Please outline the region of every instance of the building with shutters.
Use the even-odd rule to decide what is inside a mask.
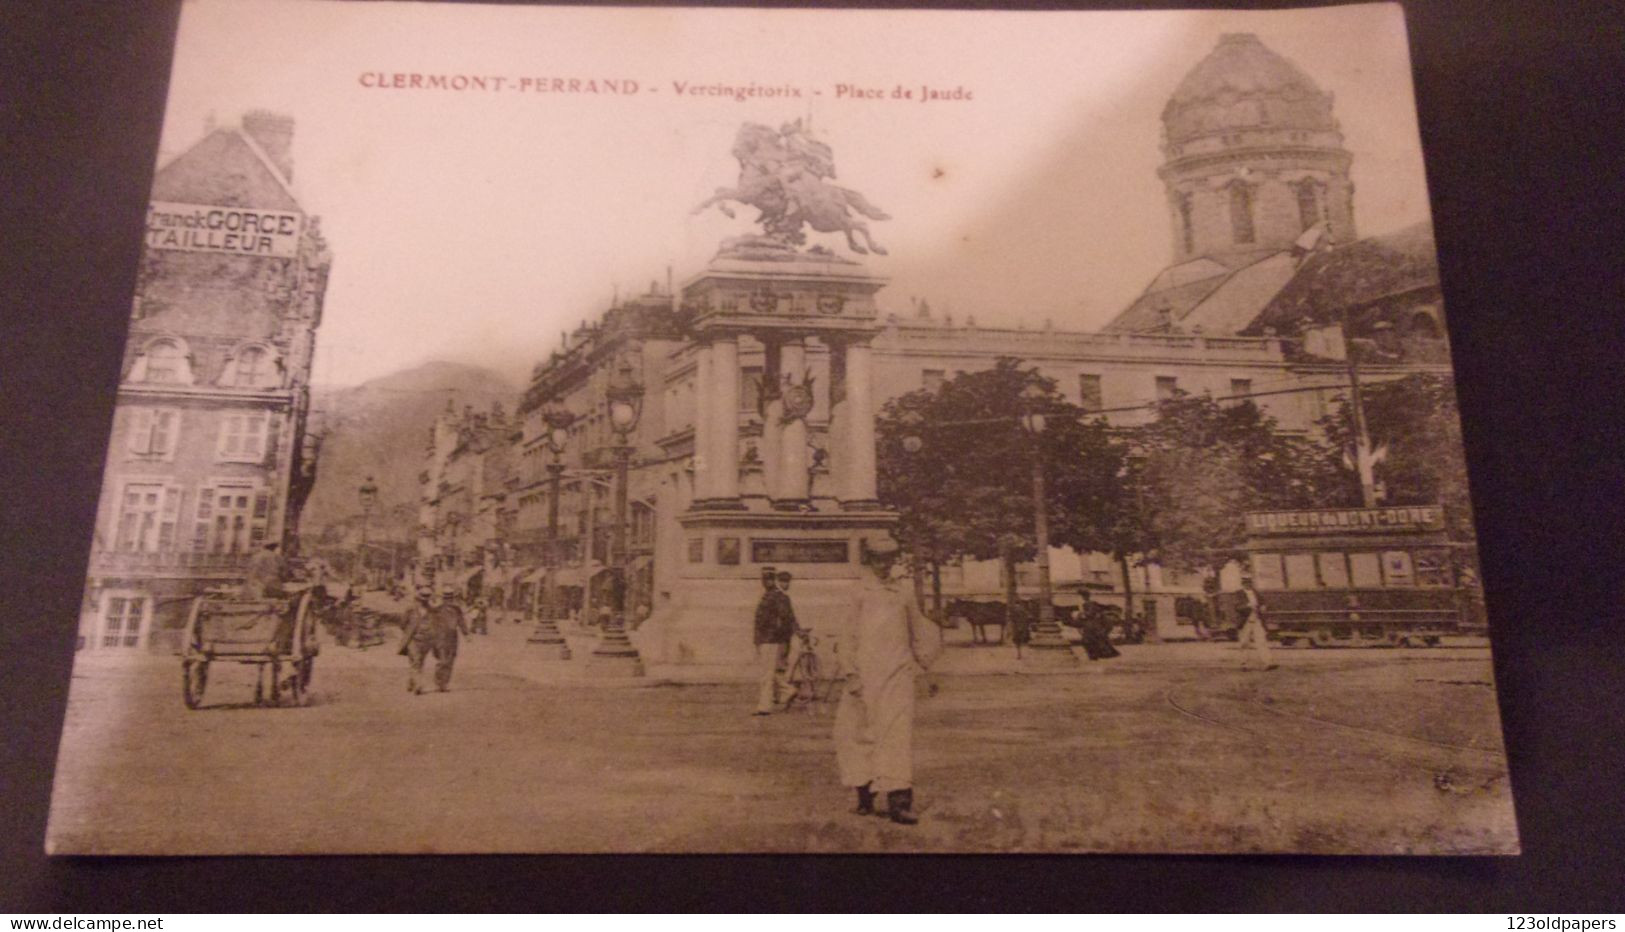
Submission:
[[[294,542],[301,508],[314,480],[317,441],[307,430],[310,370],[331,260],[316,217],[308,214],[292,187],[292,119],[256,110],[231,127],[208,127],[200,140],[163,166],[155,177],[95,530],[80,626],[81,648],[175,650],[190,597],[207,587],[237,583],[249,555],[268,542]]]

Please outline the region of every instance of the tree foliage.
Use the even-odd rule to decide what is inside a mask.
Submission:
[[[1140,553],[1165,566],[1185,570],[1216,568],[1242,555],[1246,511],[1321,506],[1343,486],[1326,452],[1308,439],[1282,434],[1274,421],[1250,401],[1221,404],[1207,397],[1181,396],[1158,404],[1155,419],[1132,432],[1135,466],[1126,476],[1137,518]]]
[[[1375,469],[1385,492],[1385,504],[1444,504],[1451,539],[1470,543],[1474,537],[1460,419],[1452,379],[1446,375],[1418,373],[1394,380],[1363,383],[1361,395],[1370,436],[1375,445],[1388,448],[1386,457]],[[1319,424],[1325,437],[1325,457],[1340,459],[1353,448],[1355,434],[1351,407],[1345,400]],[[1343,499],[1359,503],[1358,477],[1349,469],[1340,470]]]
[[[1035,554],[1032,466],[1036,448],[1044,464],[1051,545],[1098,550],[1103,540],[1104,499],[1112,493],[1122,456],[1102,423],[1085,422],[1082,410],[1061,397],[1052,381],[1006,357],[987,370],[959,375],[935,391],[921,390],[889,401],[877,420],[879,493],[883,502],[900,511],[904,543],[917,542],[931,560],[1012,558],[1030,560]],[[1021,417],[1028,403],[1021,392],[1034,383],[1041,388],[1045,428],[1036,439],[1021,427]],[[920,451],[910,454],[902,441],[911,435],[920,439]]]

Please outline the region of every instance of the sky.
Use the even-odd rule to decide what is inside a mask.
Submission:
[[[740,124],[806,120],[833,151],[840,185],[857,190],[892,216],[869,227],[889,255],[862,257],[868,268],[891,279],[879,298],[883,310],[907,314],[915,298],[979,324],[1097,329],[1130,303],[1171,259],[1171,234],[1158,167],[1161,109],[1181,79],[1229,32],[1252,32],[1330,91],[1352,160],[1359,234],[1385,233],[1429,218],[1403,16],[1394,3],[1268,12],[966,12],[576,8],[255,0],[188,0],[183,10],[158,163],[162,164],[201,138],[209,121],[232,126],[246,110],[269,109],[295,117],[293,188],[307,211],[319,216],[334,258],[313,381],[348,386],[434,358],[487,365],[517,382],[558,343],[560,331],[597,317],[614,299],[698,274],[725,238],[752,232],[753,210],[693,212],[698,204],[739,177],[730,149]],[[368,87],[399,75],[486,76],[487,90]],[[523,80],[636,81],[636,94],[538,93]],[[722,97],[679,92],[679,86],[797,88],[802,96]],[[840,234],[811,234],[811,241],[849,255]],[[957,98],[921,101],[923,87]]]

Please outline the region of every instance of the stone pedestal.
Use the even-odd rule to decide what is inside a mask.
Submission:
[[[852,608],[861,574],[863,542],[893,528],[897,516],[880,508],[875,497],[874,405],[869,342],[878,330],[874,297],[886,280],[834,254],[785,251],[766,256],[721,255],[684,287],[684,304],[696,310],[695,331],[703,349],[696,415],[696,501],[678,519],[684,536],[671,599],[635,632],[637,646],[647,662],[730,676],[749,676],[754,667],[753,619],[765,566],[793,574],[789,595],[799,621],[829,646],[834,628]],[[738,403],[738,338],[749,336],[766,347],[764,371],[772,390],[759,449],[763,463],[747,465],[741,481]],[[813,498],[807,414],[819,402],[842,425],[828,451],[834,496]],[[816,339],[829,348],[834,385],[808,382],[807,339]],[[765,485],[766,497],[751,494],[759,485]]]

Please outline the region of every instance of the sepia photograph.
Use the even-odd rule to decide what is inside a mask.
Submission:
[[[183,4],[86,574],[45,845],[58,855],[621,853],[1005,853],[1511,855],[1520,852],[1479,551],[1403,11],[1392,3],[1265,11],[1069,12],[615,8],[190,0]]]

